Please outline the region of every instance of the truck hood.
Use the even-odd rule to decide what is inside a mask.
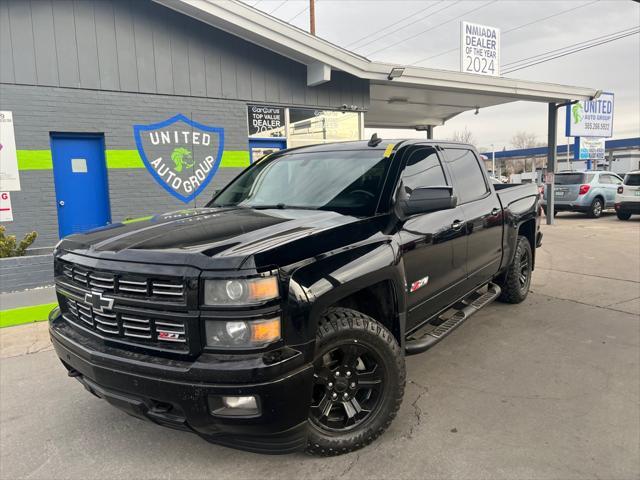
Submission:
[[[68,252],[98,259],[179,265],[189,265],[203,269],[220,270],[245,268],[258,270],[287,265],[335,249],[367,241],[376,236],[384,237],[380,231],[380,217],[363,219],[328,211],[289,209],[255,209],[235,208],[204,208],[183,210],[160,215],[130,220],[80,234],[70,236],[61,241],[57,253]]]

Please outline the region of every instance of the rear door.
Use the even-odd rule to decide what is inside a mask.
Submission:
[[[462,229],[464,222],[462,209],[458,207],[453,209],[415,215],[407,219],[402,225],[399,234],[407,283],[409,313],[407,320],[408,331],[460,297],[466,275],[466,240]],[[451,181],[445,174],[438,151],[432,146],[415,145],[408,148],[404,156],[406,162],[401,175],[401,183],[399,187],[404,194],[410,195],[414,189],[422,187],[451,186]]]
[[[465,290],[468,291],[479,285],[490,281],[499,269],[502,257],[503,216],[499,199],[489,184],[479,159],[472,149],[461,147],[446,147],[444,150],[446,158],[446,163],[454,181],[454,192],[458,198],[458,203],[466,220],[463,228],[467,241],[467,279]]]

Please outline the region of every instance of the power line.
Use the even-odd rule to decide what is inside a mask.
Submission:
[[[277,10],[283,6],[286,2],[286,0],[283,0],[283,1],[270,11],[269,10],[268,14],[271,15]]]
[[[367,39],[373,36],[380,36],[381,32],[398,24],[406,20],[413,18],[417,15],[436,6],[445,0],[441,0],[437,2],[415,12],[399,20],[380,29],[370,33],[360,38],[345,45],[345,48],[349,48],[363,40]],[[386,34],[382,34],[383,37]]]
[[[492,0],[487,2],[480,6],[470,10],[447,21],[440,24],[419,32],[415,34],[393,43],[377,50],[370,52],[366,54],[368,56],[388,49],[394,46],[428,32],[441,27],[454,21],[463,16],[474,12],[486,7],[491,4],[496,2],[498,0]]]
[[[410,26],[423,20],[423,17],[419,17],[419,18],[407,24],[390,31],[386,33],[379,38],[375,38],[355,48],[360,49],[378,41],[381,37],[388,36],[392,34],[401,29],[406,28]],[[461,2],[461,0],[457,0],[456,2],[450,3],[442,8],[434,12],[431,12],[431,17],[447,9],[452,7]]]
[[[290,23],[304,13],[309,10],[309,6],[306,6],[305,8],[285,22]]]
[[[542,18],[509,29],[501,32],[502,36],[512,32],[529,26],[534,24],[539,23],[564,14],[573,11],[583,8],[594,3],[598,2],[600,0],[594,0],[579,6],[570,8]],[[458,46],[431,56],[423,58],[412,63],[409,65],[416,65],[425,61],[430,60],[455,51],[457,51],[461,48]]]
[[[604,40],[565,52],[559,53],[548,58],[545,58],[530,62],[530,63],[506,70],[501,73],[507,74],[553,60],[595,47],[601,45],[622,39],[623,38],[640,33],[640,29],[637,30],[616,36],[616,37]]]
[[[609,39],[610,37],[631,32],[638,29],[638,27],[628,27],[628,28],[601,36],[579,42],[567,46],[552,50],[546,52],[503,64],[502,67],[510,67],[524,62],[525,63],[529,61],[533,60],[558,52],[577,47],[581,47],[585,45],[605,39]]]

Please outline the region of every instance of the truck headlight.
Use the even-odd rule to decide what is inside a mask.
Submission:
[[[253,305],[277,298],[279,295],[278,280],[276,276],[271,277],[248,279],[233,279],[229,280],[209,279],[205,280],[204,287],[204,304],[214,306],[234,306]]]
[[[254,348],[267,345],[281,338],[281,328],[280,317],[275,318],[246,321],[236,320],[231,321],[215,320],[205,320],[206,343],[208,347],[223,348]]]

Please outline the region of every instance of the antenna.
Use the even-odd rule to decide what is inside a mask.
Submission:
[[[370,147],[375,147],[379,145],[382,141],[382,139],[377,136],[377,133],[373,133],[367,145]]]

